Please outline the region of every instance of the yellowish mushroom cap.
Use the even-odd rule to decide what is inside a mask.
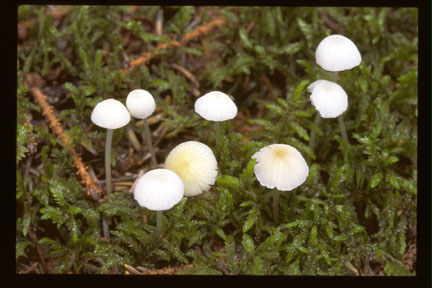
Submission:
[[[207,190],[215,183],[217,174],[217,161],[211,149],[205,144],[195,141],[189,141],[180,144],[173,149],[166,158],[165,164],[165,168],[174,171],[182,180],[184,184],[184,192],[185,196],[193,196],[198,195]]]

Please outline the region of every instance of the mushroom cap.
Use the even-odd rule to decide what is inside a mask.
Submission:
[[[120,128],[126,125],[130,122],[130,115],[127,109],[120,101],[113,99],[107,99],[98,103],[94,108],[91,115],[91,121],[98,126],[108,129],[115,129]]]
[[[156,106],[155,101],[152,95],[148,91],[141,89],[132,90],[128,95],[126,100],[126,104],[127,108],[132,116],[140,119],[144,119],[150,116],[154,111]]]
[[[140,206],[144,207],[150,210],[161,211],[170,209],[179,202],[180,202],[184,194],[184,186],[182,181],[178,175],[172,171],[165,169],[155,169],[146,173],[139,178],[135,186],[134,193],[134,199],[138,202]]]
[[[254,167],[255,174],[261,185],[271,189],[275,188],[281,191],[290,191],[304,183],[308,176],[309,168],[305,160],[298,150],[291,146],[286,144],[274,144],[264,147],[254,154],[252,155],[252,159],[256,159],[256,163]]]
[[[217,174],[217,161],[211,149],[205,144],[195,141],[187,141],[176,146],[169,154],[166,159],[164,167],[175,172],[182,180],[184,184],[184,192],[185,196],[193,196],[201,194],[203,191],[207,190],[215,183]]]
[[[230,97],[224,93],[219,91],[211,91],[200,97],[196,100],[195,105],[195,112],[205,119],[212,121],[223,121],[227,120],[232,119],[237,115],[237,108],[236,104],[232,101]]]
[[[361,55],[357,47],[351,40],[346,37],[342,35],[334,34],[336,35],[331,35],[323,39],[319,44],[316,50],[315,55],[317,64],[325,70],[334,72],[339,71],[348,70],[359,65],[361,61]]]
[[[310,97],[312,103],[318,111],[322,118],[333,118],[337,117],[343,113],[347,109],[348,105],[348,97],[346,93],[342,87],[336,83],[330,81],[324,80],[317,80],[312,83],[307,87],[308,91],[312,93]]]

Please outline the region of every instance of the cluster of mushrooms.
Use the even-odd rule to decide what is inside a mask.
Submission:
[[[196,196],[206,191],[215,183],[218,172],[216,158],[211,148],[203,143],[195,141],[188,141],[178,145],[170,152],[165,160],[164,169],[154,169],[137,178],[133,192],[135,199],[139,205],[153,211],[157,211],[155,236],[160,236],[162,225],[162,211],[170,209],[182,200],[184,196]],[[302,155],[296,148],[286,144],[272,144],[261,149],[252,155],[252,159],[256,159],[254,170],[257,180],[263,186],[273,190],[273,219],[278,222],[279,191],[290,191],[303,184],[308,177],[309,167]],[[106,179],[106,192],[108,196],[111,192],[111,144],[113,130],[127,125],[130,121],[131,116],[144,120],[144,128],[143,135],[151,155],[152,168],[156,167],[156,159],[152,149],[151,136],[146,118],[154,112],[156,106],[153,96],[147,91],[138,89],[130,92],[126,100],[126,108],[120,101],[113,99],[108,99],[101,102],[96,105],[91,115],[91,119],[94,124],[107,129],[105,161]],[[361,56],[355,44],[349,39],[341,35],[331,35],[322,40],[316,50],[316,61],[319,66],[328,71],[336,72],[336,80],[338,71],[348,70],[360,64]],[[334,82],[323,80],[318,80],[306,87],[311,94],[310,99],[318,112],[314,123],[318,125],[320,118],[332,118],[339,117],[339,122],[343,138],[348,142],[342,118],[340,116],[348,107],[347,95],[341,86]],[[218,145],[219,122],[226,121],[234,118],[237,114],[237,107],[230,97],[221,91],[212,91],[198,98],[195,103],[195,112],[208,121],[213,121],[216,132],[216,145]],[[104,237],[109,240],[108,219],[104,218],[103,223]],[[312,132],[309,145],[313,146],[314,133]]]

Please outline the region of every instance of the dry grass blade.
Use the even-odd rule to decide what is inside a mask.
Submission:
[[[194,267],[194,266],[193,262],[192,264],[189,264],[177,267],[169,267],[158,269],[147,270],[146,272],[142,272],[141,275],[172,275],[182,270],[190,267]]]
[[[141,273],[136,269],[130,265],[126,264],[124,264],[124,266],[127,270],[128,271],[132,274],[135,275],[140,275]]]
[[[198,88],[199,88],[199,83],[193,74],[190,72],[185,68],[177,64],[173,63],[172,62],[171,67],[172,67],[183,74],[186,78],[192,82],[192,84]]]
[[[349,262],[347,262],[349,261],[345,262],[345,266],[357,276],[360,276],[360,274],[357,268]]]

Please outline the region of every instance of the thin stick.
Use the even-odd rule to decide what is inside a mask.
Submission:
[[[36,268],[39,263],[40,262],[34,262],[33,264],[24,271],[23,270],[22,274],[27,274],[31,272]]]
[[[225,16],[221,16],[203,25],[198,27],[193,31],[186,33],[182,38],[181,42],[176,41],[172,41],[167,43],[163,43],[158,45],[152,50],[143,54],[143,55],[134,60],[129,63],[130,67],[121,70],[121,72],[126,73],[130,73],[136,67],[140,65],[144,65],[150,61],[152,57],[156,54],[157,51],[166,49],[170,48],[179,47],[186,44],[191,41],[210,32],[212,29],[225,23]]]
[[[42,266],[44,273],[47,273],[47,269],[46,265],[42,252],[40,248],[39,243],[36,243],[37,252],[41,261]]]
[[[151,167],[153,168],[157,166],[157,161],[154,153],[153,148],[149,126],[147,120],[148,119],[144,119],[144,128],[143,139],[147,144],[151,157]]]
[[[279,203],[280,191],[276,189],[274,189],[272,190],[273,198],[273,218],[275,222],[278,222],[279,218]]]
[[[342,137],[347,144],[350,145],[350,143],[349,143],[346,131],[345,126],[342,115],[338,116],[340,117],[336,117],[338,118],[339,125],[341,132]]]
[[[156,220],[157,224],[156,229],[155,238],[158,239],[161,233],[162,229],[162,211],[157,211]]]
[[[93,181],[87,172],[86,167],[83,163],[79,155],[74,148],[73,144],[69,145],[69,137],[64,133],[59,121],[53,112],[53,107],[48,104],[46,100],[47,96],[42,93],[39,88],[35,87],[30,89],[36,101],[42,109],[43,113],[50,124],[50,126],[57,136],[61,141],[62,146],[69,149],[69,153],[72,158],[77,171],[86,187],[86,192],[88,197],[94,200],[100,200],[101,190]]]
[[[312,129],[309,142],[309,148],[312,149],[313,149],[314,144],[315,140],[315,136],[316,136],[314,129],[313,131]],[[314,126],[318,127],[319,123],[321,119],[319,112],[317,110],[316,116],[314,122]]]

